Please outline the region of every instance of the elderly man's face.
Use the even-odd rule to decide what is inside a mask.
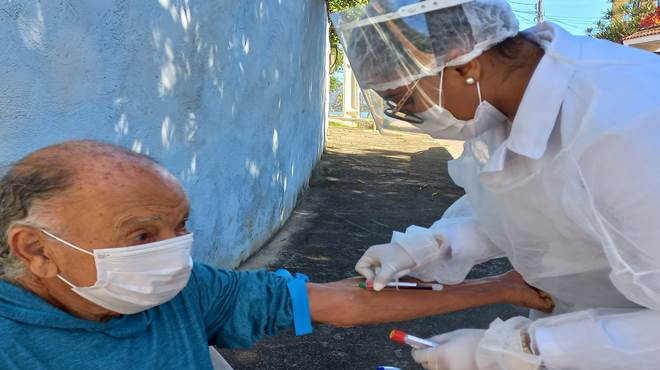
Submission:
[[[167,239],[187,233],[186,227],[189,205],[185,194],[174,178],[164,171],[151,171],[144,169],[134,168],[124,173],[110,171],[94,174],[90,180],[79,185],[72,193],[70,197],[60,197],[55,201],[57,210],[55,231],[57,235],[89,251],[102,248],[131,246]],[[86,286],[93,285],[97,279],[93,257],[62,245],[55,240],[48,240],[49,249],[53,254],[52,258],[61,269],[61,273],[77,286]]]
[[[186,225],[189,209],[189,203],[183,190],[174,177],[162,168],[110,158],[102,158],[85,167],[70,190],[44,203],[45,208],[40,227],[90,252],[95,249],[132,246],[176,237],[187,233]],[[109,312],[78,296],[66,285],[55,276],[59,274],[76,286],[83,287],[94,285],[96,281],[96,271],[94,257],[71,248],[41,233],[38,233],[46,262],[40,264],[28,263],[30,270],[43,281],[52,300],[60,306],[94,314],[103,314]]]

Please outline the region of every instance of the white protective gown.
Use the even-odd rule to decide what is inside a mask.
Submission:
[[[412,226],[404,233],[395,233],[392,240],[403,246],[421,266],[416,272],[418,277],[452,283],[462,281],[474,264],[505,255],[529,283],[550,293],[558,304],[553,316],[522,325],[519,318],[508,323],[494,322],[486,335],[487,349],[480,349],[479,364],[484,369],[506,368],[505,362],[497,357],[515,350],[504,344],[518,341],[520,329],[526,326],[540,353],[540,359],[548,369],[660,369],[660,56],[600,40],[571,35],[552,23],[545,23],[526,31],[546,51],[527,88],[508,137],[504,127],[496,127],[465,143],[465,151],[460,158],[449,163],[450,177],[467,192],[430,229]],[[423,244],[424,248],[406,246]],[[445,247],[451,247],[450,258]]]

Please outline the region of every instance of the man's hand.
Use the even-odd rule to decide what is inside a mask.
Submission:
[[[549,294],[527,284],[521,275],[515,271],[510,271],[502,275],[490,278],[488,278],[499,282],[504,290],[506,297],[506,302],[515,305],[533,309],[548,313],[551,313],[554,309],[555,305]]]
[[[477,370],[476,353],[480,342],[484,336],[485,330],[471,329],[463,329],[430,338],[428,339],[440,344],[439,346],[432,348],[420,350],[413,350],[412,353],[414,360],[426,369],[433,370]]]

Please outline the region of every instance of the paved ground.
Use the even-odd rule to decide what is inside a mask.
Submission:
[[[460,143],[433,140],[424,135],[411,133],[403,128],[381,135],[372,131],[352,128],[330,127],[326,152],[312,181],[289,222],[270,244],[242,267],[247,269],[262,268],[285,268],[306,273],[316,282],[333,281],[355,275],[354,264],[368,246],[389,241],[392,230],[403,230],[410,224],[427,226],[434,222],[451,203],[463,194],[461,189],[454,186],[447,174],[446,161],[460,153]],[[317,324],[312,335],[297,338],[288,332],[262,341],[251,350],[222,352],[235,369],[374,369],[379,365],[397,366],[403,369],[419,369],[410,357],[408,349],[388,342],[387,335],[393,326],[424,337],[466,327],[484,328],[496,317],[509,317],[526,311],[507,305],[495,305],[451,314],[392,325],[380,325],[348,329],[340,329]],[[476,267],[471,276],[475,277],[499,273],[509,269],[507,261],[500,260]]]

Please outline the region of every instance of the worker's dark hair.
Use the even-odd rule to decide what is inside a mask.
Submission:
[[[494,52],[494,56],[499,58],[499,59],[507,64],[512,70],[523,66],[528,59],[527,50],[526,45],[532,41],[526,38],[521,32],[516,35],[508,38],[497,44],[490,49]]]

